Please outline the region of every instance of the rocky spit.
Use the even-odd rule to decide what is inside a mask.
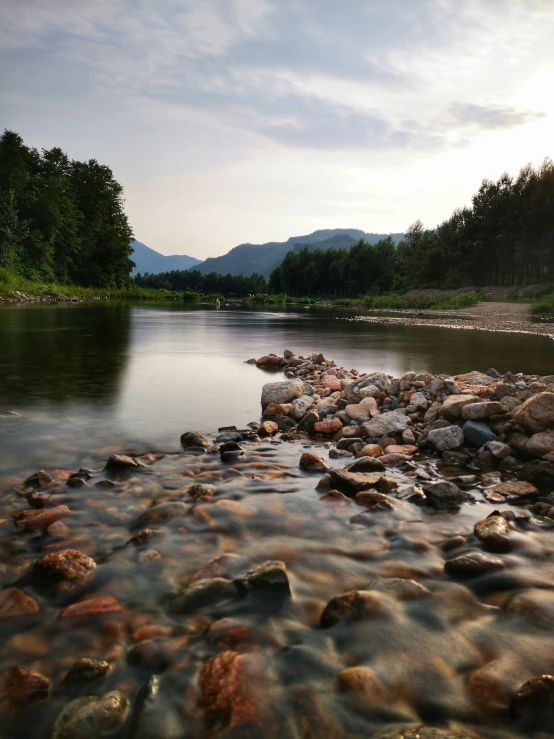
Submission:
[[[472,372],[457,376],[408,373],[399,378],[338,367],[319,353],[305,358],[288,351],[251,360],[258,367],[283,373],[262,388],[262,417],[244,429],[226,426],[211,436],[185,429],[179,451],[135,455],[132,450],[111,449],[97,469],[42,469],[23,479],[0,479],[0,715],[0,737],[44,739],[252,739],[259,737],[302,739],[552,739],[554,728],[554,377]]]

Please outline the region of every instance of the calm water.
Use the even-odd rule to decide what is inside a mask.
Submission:
[[[554,343],[542,337],[437,328],[371,324],[340,319],[335,312],[304,310],[298,312],[192,309],[179,305],[132,305],[127,303],[94,305],[10,306],[0,307],[0,409],[19,412],[19,417],[0,417],[0,470],[11,472],[91,462],[97,449],[125,444],[135,448],[156,445],[163,449],[174,449],[182,432],[190,428],[208,432],[228,423],[240,426],[259,417],[260,388],[269,375],[243,362],[247,358],[288,348],[300,353],[322,351],[342,365],[360,370],[383,370],[396,376],[408,370],[456,373],[473,369],[551,373],[554,366]]]

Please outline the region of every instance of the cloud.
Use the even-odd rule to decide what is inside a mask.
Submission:
[[[489,106],[466,103],[454,103],[451,107],[451,112],[455,120],[462,125],[475,125],[484,129],[493,129],[512,128],[516,126],[520,126],[539,118],[545,117],[545,113],[541,112],[527,111],[518,110],[510,106]]]

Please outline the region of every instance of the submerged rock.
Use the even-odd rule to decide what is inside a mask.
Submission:
[[[8,619],[23,616],[34,613],[38,613],[39,607],[37,603],[34,599],[15,587],[11,587],[4,590],[0,591],[0,619]]]
[[[191,447],[202,447],[206,448],[210,446],[209,441],[201,434],[197,432],[186,432],[181,435],[180,440],[181,444],[185,449]]]
[[[386,491],[396,488],[398,485],[394,479],[386,476],[379,472],[353,472],[347,469],[343,470],[331,469],[329,473],[333,487],[351,497],[354,497],[359,491],[375,488]]]
[[[145,465],[135,458],[126,455],[112,454],[107,461],[105,469],[113,471],[122,471],[134,468],[144,467]]]
[[[334,597],[327,604],[320,617],[320,623],[322,627],[327,628],[334,626],[345,619],[349,621],[365,618],[379,618],[390,619],[395,618],[399,611],[399,607],[395,599],[386,594],[371,590],[366,591],[360,590],[354,590]]]
[[[290,595],[291,591],[287,573],[286,565],[281,561],[267,561],[262,564],[252,568],[243,575],[235,579],[234,582],[240,594],[244,596],[249,592],[253,590],[269,590],[278,593]]]
[[[68,549],[46,554],[39,558],[34,564],[31,571],[31,576],[33,583],[42,588],[50,589],[57,594],[68,594],[82,589],[91,581],[94,576],[96,565],[93,559],[76,550]]]
[[[508,552],[512,547],[510,539],[510,535],[512,528],[505,518],[499,515],[494,515],[476,523],[474,527],[475,536],[490,550],[494,552]]]
[[[511,712],[514,717],[538,717],[545,714],[551,719],[554,715],[554,676],[550,675],[544,675],[528,681],[524,683],[513,698],[511,706]]]
[[[427,504],[435,508],[444,510],[459,507],[463,501],[463,494],[459,487],[451,482],[445,480],[429,484],[423,487],[423,491],[425,495]]]
[[[485,553],[477,551],[459,555],[445,562],[444,568],[447,574],[464,578],[474,577],[503,569],[506,565],[504,560]]]
[[[93,696],[78,698],[66,705],[59,715],[55,723],[51,739],[97,739],[101,737],[114,737],[119,731],[129,715],[129,700],[119,691],[115,690],[99,697]]]
[[[47,699],[49,694],[50,680],[46,677],[39,673],[21,666],[14,666],[0,676],[0,716],[9,717],[24,709]]]

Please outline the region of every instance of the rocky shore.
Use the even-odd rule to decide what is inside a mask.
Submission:
[[[393,739],[550,739],[554,732],[554,376],[470,372],[456,377],[409,373],[399,378],[338,367],[320,353],[305,358],[287,350],[282,357],[271,354],[249,361],[260,368],[285,373],[262,387],[262,416],[244,429],[225,427],[209,436],[185,429],[179,450],[136,455],[130,450],[115,450],[96,470],[41,470],[23,479],[1,480],[0,521],[0,737],[43,739],[167,739],[190,738]]]

